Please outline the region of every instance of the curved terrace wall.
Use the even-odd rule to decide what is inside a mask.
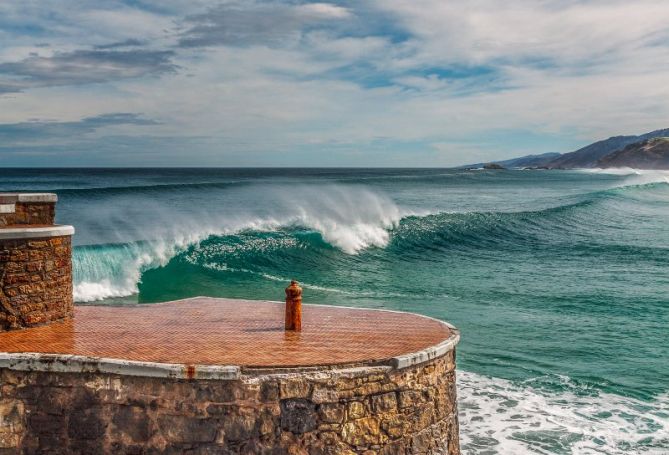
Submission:
[[[341,369],[297,369],[275,373],[247,371],[224,379],[179,379],[177,371],[164,369],[166,378],[100,373],[94,363],[58,367],[51,358],[20,363],[7,357],[0,362],[3,393],[0,403],[0,447],[24,453],[143,453],[344,454],[459,454],[455,377],[455,352],[453,346],[448,351],[423,363],[397,368],[390,365],[356,367]],[[43,371],[68,369],[77,367],[80,372]]]

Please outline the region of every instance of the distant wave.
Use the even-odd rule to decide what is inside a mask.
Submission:
[[[589,173],[614,175],[627,177],[624,181],[616,186],[630,186],[647,184],[652,183],[669,183],[669,170],[647,170],[628,168],[608,168],[604,169],[600,168],[596,168],[592,169],[582,169],[578,171]]]
[[[189,189],[190,190],[217,189],[222,189],[245,185],[249,183],[240,181],[238,182],[234,181],[232,182],[202,182],[180,183],[142,185],[114,186],[89,187],[73,188],[63,188],[51,189],[49,190],[61,195],[90,197],[96,195],[112,195],[142,192],[154,192]]]
[[[459,415],[463,453],[474,455],[523,453],[552,454],[558,453],[619,455],[632,454],[664,454],[669,446],[669,393],[658,397],[654,401],[648,402],[582,387],[573,383],[568,377],[545,377],[520,382],[489,377],[459,370],[457,374]]]

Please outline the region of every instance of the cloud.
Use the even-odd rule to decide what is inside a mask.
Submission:
[[[134,125],[143,126],[160,124],[156,121],[146,118],[141,115],[132,113],[108,113],[69,122],[36,120],[16,123],[0,123],[0,139],[5,145],[14,146],[21,143],[60,139],[76,139],[107,127],[123,125]]]
[[[201,47],[223,45],[247,46],[259,44],[276,45],[283,45],[299,39],[304,27],[316,27],[330,21],[348,18],[350,14],[348,9],[328,3],[314,3],[298,5],[275,2],[233,2],[219,5],[202,14],[193,15],[186,18],[184,22],[185,26],[178,44],[183,47]]]
[[[64,53],[57,53],[49,57],[34,55],[17,62],[0,63],[0,76],[5,76],[0,81],[0,90],[4,87],[5,91],[18,91],[29,88],[87,84],[107,82],[116,80],[149,76],[157,76],[162,74],[175,72],[177,67],[172,61],[173,51],[135,50],[80,50]]]
[[[654,42],[667,47],[669,35],[666,23],[669,12],[669,4],[662,0],[640,0],[633,3],[621,0],[555,1],[516,0],[512,2],[500,2],[496,0],[454,0],[446,2],[438,0],[375,0],[374,6],[392,16],[410,37],[407,44],[413,47],[412,55],[397,64],[411,65],[430,61],[432,65],[454,63],[476,65],[492,63],[539,67],[550,66],[558,70],[586,68],[606,62],[614,62],[621,56],[648,46]]]
[[[148,44],[144,41],[132,38],[129,38],[125,40],[107,44],[100,45],[96,45],[95,48],[101,50],[114,49],[132,47],[139,47]]]

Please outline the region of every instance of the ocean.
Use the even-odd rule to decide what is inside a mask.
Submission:
[[[200,295],[281,300],[290,278],[302,282],[305,302],[413,311],[450,321],[463,331],[458,353],[458,386],[463,454],[669,454],[669,173],[625,170],[611,171],[546,171],[405,169],[5,169],[0,170],[1,191],[46,191],[58,193],[57,222],[76,226],[74,257],[75,300],[80,304],[143,304]]]

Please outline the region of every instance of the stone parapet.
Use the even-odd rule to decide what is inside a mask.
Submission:
[[[55,216],[55,205],[57,201],[57,195],[49,193],[0,193],[0,227],[19,225],[53,225]]]
[[[7,239],[0,238],[0,330],[16,329],[36,326],[72,316],[73,309],[71,251],[71,236],[66,236]]]
[[[72,316],[73,312],[71,250],[71,239],[74,229],[70,226],[53,226],[57,198],[55,194],[30,194],[0,193],[0,331],[25,328],[40,325]]]
[[[399,369],[387,366],[261,374],[249,372],[230,380],[191,380],[130,376],[96,372],[76,373],[0,368],[3,393],[0,402],[0,447],[15,453],[117,453],[156,454],[160,453],[229,454],[459,454],[455,375],[455,350],[423,363]]]

